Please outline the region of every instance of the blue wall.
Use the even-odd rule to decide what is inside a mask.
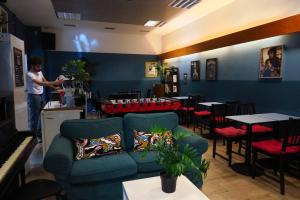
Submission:
[[[47,51],[45,54],[46,76],[51,80],[55,79],[60,74],[60,70],[63,65],[67,62],[72,59],[77,59],[83,57],[88,60],[88,71],[90,71],[92,78],[92,91],[99,90],[103,98],[114,92],[124,91],[128,91],[133,89],[137,89],[142,90],[144,96],[148,89],[152,88],[153,84],[159,83],[159,78],[144,78],[144,65],[145,61],[152,61],[157,60],[157,56],[153,55],[120,54],[100,53],[83,53],[69,52],[51,51]]]
[[[165,60],[172,66],[179,67],[180,73],[180,78],[183,78],[183,73],[187,73],[190,78],[190,62],[194,60],[200,60],[201,70],[201,81],[188,81],[186,85],[181,80],[181,94],[188,94],[197,93],[204,94],[210,100],[220,100],[218,101],[234,100],[251,101],[256,102],[258,112],[277,112],[295,114],[300,116],[300,33],[296,33],[289,35],[275,37],[222,48],[181,57]],[[259,80],[258,76],[259,74],[260,50],[262,48],[276,45],[284,45],[282,80]],[[218,81],[205,81],[205,64],[207,58],[218,58]]]

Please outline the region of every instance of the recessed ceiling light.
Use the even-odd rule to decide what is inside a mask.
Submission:
[[[113,27],[105,27],[105,29],[110,30],[115,30],[115,28]]]
[[[57,16],[59,19],[70,20],[80,20],[81,18],[81,17],[80,13],[73,13],[61,12],[57,12]]]
[[[160,23],[160,21],[150,20],[148,20],[144,25],[144,26],[153,27],[154,27]]]

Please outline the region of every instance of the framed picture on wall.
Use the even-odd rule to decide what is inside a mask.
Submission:
[[[22,50],[19,49],[14,47],[13,50],[14,62],[15,78],[15,86],[18,87],[24,86],[24,74],[23,69]]]
[[[264,48],[261,49],[260,63],[259,74],[259,78],[264,79],[272,78],[273,79],[282,78],[282,61],[283,47],[282,45],[280,46],[276,46]]]
[[[206,80],[217,80],[217,58],[210,58],[212,59],[207,59],[206,62]]]
[[[196,61],[191,61],[191,80],[194,81],[199,81],[200,79],[200,61],[198,60]]]
[[[156,66],[157,68],[158,62],[156,61],[146,61],[145,64],[145,77],[148,78],[154,78],[158,76],[157,70]]]

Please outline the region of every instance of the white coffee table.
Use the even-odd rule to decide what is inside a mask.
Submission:
[[[174,193],[164,193],[161,188],[161,181],[159,176],[149,178],[141,179],[130,181],[123,182],[123,200],[184,200],[209,200],[197,187],[184,176],[183,175],[179,177],[178,176],[176,190]]]

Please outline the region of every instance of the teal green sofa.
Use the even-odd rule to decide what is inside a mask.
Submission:
[[[60,129],[60,133],[55,137],[46,154],[44,160],[44,168],[48,171],[54,174],[56,180],[63,186],[67,199],[76,200],[104,199],[111,200],[115,200],[122,199],[122,181],[144,178],[158,175],[162,169],[155,161],[155,152],[149,152],[143,159],[140,152],[132,152],[134,140],[132,131],[133,129],[147,131],[154,125],[159,125],[173,131],[188,131],[178,125],[178,118],[177,114],[170,112],[165,113],[143,114],[135,114],[133,113],[127,114],[122,118],[117,117],[98,120],[70,120],[63,122]],[[74,160],[74,149],[72,141],[75,138],[87,138],[107,136],[113,133],[121,133],[123,152],[119,154],[115,154],[84,160]],[[185,139],[184,143],[188,143],[196,148],[200,156],[208,150],[208,141],[192,133],[191,136]],[[197,186],[201,187],[203,181],[191,171],[185,175]]]

